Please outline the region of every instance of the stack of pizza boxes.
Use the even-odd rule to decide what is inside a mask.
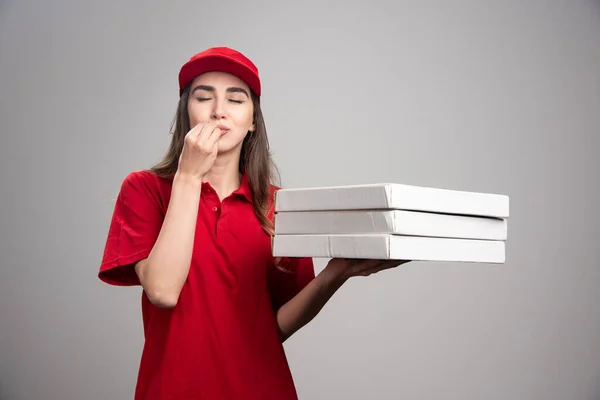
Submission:
[[[273,239],[273,257],[298,257],[400,260],[485,263],[505,263],[505,245],[507,237],[507,220],[509,216],[509,198],[505,195],[424,187],[392,183],[341,186],[281,189],[275,194],[275,233]]]

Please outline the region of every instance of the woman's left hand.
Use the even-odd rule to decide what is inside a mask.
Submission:
[[[400,265],[410,262],[410,260],[379,260],[355,259],[333,258],[328,263],[325,269],[332,273],[336,278],[344,281],[352,277],[360,276],[365,277],[383,270],[394,268]]]

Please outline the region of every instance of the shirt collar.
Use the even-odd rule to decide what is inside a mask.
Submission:
[[[251,203],[253,198],[249,182],[249,178],[247,173],[244,173],[241,178],[240,186],[235,190],[231,193],[234,197],[236,195],[241,196]],[[212,187],[209,182],[203,182],[202,187],[202,191],[206,190],[215,191]]]
[[[249,183],[249,179],[248,175],[245,171],[242,176],[240,187],[236,190],[235,189],[234,193],[237,194],[244,196],[248,201],[252,203],[252,198],[253,200],[251,189]]]

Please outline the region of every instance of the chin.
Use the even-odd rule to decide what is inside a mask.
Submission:
[[[236,150],[238,148],[242,149],[241,148],[242,144],[242,141],[233,141],[229,139],[231,138],[227,138],[223,137],[219,142],[218,147],[218,153],[229,153]]]

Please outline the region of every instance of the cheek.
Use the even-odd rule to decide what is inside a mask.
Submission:
[[[234,147],[241,144],[247,134],[247,131],[240,128],[241,129],[230,130],[226,135],[222,137],[221,143],[226,147],[231,148],[229,147]]]
[[[203,107],[203,106],[197,103],[189,102],[187,109],[190,122],[190,126],[193,127],[199,123],[209,121],[210,117],[210,112],[207,107]]]
[[[235,124],[239,129],[244,130],[244,134],[245,134],[252,124],[253,120],[253,116],[251,110],[249,113],[248,110],[244,110],[244,112],[237,113],[235,116]]]

